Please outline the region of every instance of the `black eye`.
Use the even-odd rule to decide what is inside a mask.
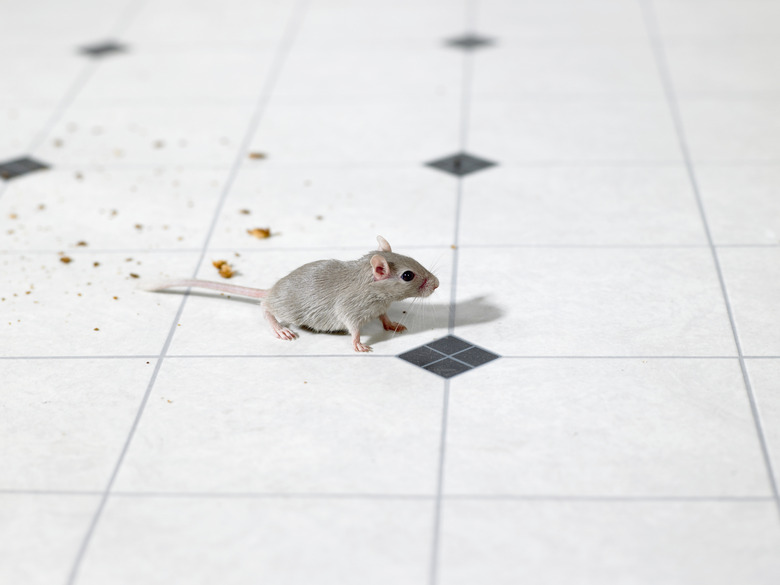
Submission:
[[[401,276],[403,280],[408,282],[413,280],[415,276],[415,274],[411,271],[406,270]]]

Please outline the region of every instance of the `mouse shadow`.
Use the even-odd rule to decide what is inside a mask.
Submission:
[[[410,301],[402,301],[393,305],[390,310],[391,318],[397,318],[399,309],[405,313],[400,322],[416,332],[440,328],[447,328],[453,316],[455,327],[488,323],[499,320],[505,315],[505,311],[490,301],[487,296],[483,295],[456,302],[454,306],[448,303],[428,303],[420,304]],[[367,342],[370,345],[377,342],[385,341],[397,333],[390,331],[385,331],[380,325],[378,330],[367,331],[369,335]]]

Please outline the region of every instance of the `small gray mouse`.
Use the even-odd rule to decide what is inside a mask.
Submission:
[[[379,318],[385,330],[404,331],[406,327],[390,320],[387,311],[392,302],[412,297],[428,297],[439,285],[438,279],[414,259],[392,252],[390,245],[382,236],[377,236],[379,248],[354,261],[322,260],[305,264],[279,280],[272,288],[266,290],[192,279],[172,281],[155,285],[151,291],[174,287],[197,287],[261,299],[266,317],[276,337],[285,340],[294,340],[298,335],[283,325],[296,325],[320,332],[348,331],[352,336],[353,349],[359,352],[371,351],[371,347],[360,342],[360,328],[372,319]]]

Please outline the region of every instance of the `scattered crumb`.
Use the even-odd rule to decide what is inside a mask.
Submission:
[[[172,403],[172,400],[168,399],[167,400],[168,403]]]
[[[66,256],[62,256],[59,258],[60,262],[67,264],[71,262],[72,260],[70,257]]]
[[[142,224],[135,224],[135,229],[140,230],[144,229],[143,228]]]
[[[131,257],[129,257],[125,259],[126,262],[130,262],[134,259]]]
[[[270,228],[255,228],[249,229],[246,232],[256,238],[261,239],[270,238],[271,234]]]
[[[76,172],[75,174],[75,178],[78,180],[83,180],[83,174],[79,172]]]
[[[99,328],[95,327],[97,328],[92,329],[95,331],[99,331]]]
[[[93,261],[93,266],[96,267],[100,266],[100,262],[95,261],[94,263]]]
[[[110,216],[113,217],[117,215],[118,215],[118,211],[114,209],[110,211]]]
[[[153,143],[154,147],[159,149],[164,147],[164,143],[162,140],[158,140]]]
[[[129,273],[129,276],[132,278],[139,278],[141,277],[137,274],[133,273]]]
[[[265,153],[261,152],[250,152],[249,154],[249,158],[254,159],[264,159],[268,156]]]
[[[450,246],[452,250],[453,249],[457,249],[457,246],[453,244],[453,245]]]
[[[114,301],[115,300],[118,300],[118,296],[113,296]]]
[[[80,241],[76,243],[77,248],[78,247],[85,247],[88,245],[86,241]]]
[[[46,207],[45,204],[39,204],[38,207],[38,209],[42,211],[43,209],[44,211]]]
[[[325,218],[321,215],[317,215],[316,218],[317,220],[321,221]]]
[[[13,220],[18,219],[18,215],[15,213],[10,213],[9,216],[9,218]]]
[[[218,269],[220,275],[224,278],[230,278],[235,274],[233,269],[226,260],[218,260],[212,262],[213,266]]]
[[[241,209],[239,212],[239,213],[247,215],[248,215],[252,212],[248,209]]]
[[[53,142],[54,147],[55,147],[59,148],[63,146],[63,142],[60,138],[56,139]]]

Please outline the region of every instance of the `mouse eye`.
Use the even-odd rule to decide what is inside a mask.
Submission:
[[[415,276],[415,275],[412,271],[406,270],[401,276],[402,280],[403,280],[408,282],[413,280]]]

